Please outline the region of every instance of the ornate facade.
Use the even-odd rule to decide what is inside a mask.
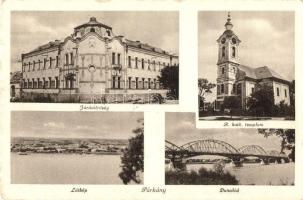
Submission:
[[[147,92],[158,93],[165,95],[166,91],[161,88],[157,78],[160,74],[161,69],[167,66],[173,67],[178,65],[178,56],[172,55],[163,50],[138,41],[131,41],[120,35],[116,36],[111,27],[99,22],[92,16],[88,23],[83,24],[74,28],[74,32],[62,41],[57,40],[41,46],[30,52],[22,55],[22,71],[23,75],[22,86],[22,90],[25,95],[39,93],[56,95],[60,99],[64,99],[64,96],[74,96],[82,101],[87,97],[98,94],[146,94]]]

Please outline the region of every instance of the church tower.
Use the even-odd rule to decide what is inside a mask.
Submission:
[[[224,97],[229,96],[235,95],[236,89],[235,87],[236,75],[238,69],[239,61],[238,52],[240,41],[236,34],[232,31],[233,25],[231,21],[230,13],[228,13],[227,21],[225,24],[225,30],[221,36],[217,39],[218,47],[218,51],[217,74],[217,100],[219,104],[223,103]]]

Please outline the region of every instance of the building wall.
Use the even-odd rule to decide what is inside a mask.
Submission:
[[[279,104],[282,100],[283,101],[288,105],[290,105],[290,99],[289,90],[289,86],[283,83],[278,82],[274,81],[273,82],[274,98],[275,104]],[[277,91],[278,89],[279,91],[279,92]]]
[[[50,88],[50,79],[52,82],[56,80],[56,76],[59,80],[59,78],[60,56],[58,56],[58,52],[59,52],[57,48],[53,48],[46,51],[40,51],[27,55],[23,56],[22,63],[23,79],[22,83],[22,87],[26,89],[23,90],[26,91],[29,86],[29,85],[33,85],[33,80],[37,85],[38,86],[32,89],[34,93],[39,91],[34,89],[37,89]],[[42,83],[40,85],[38,81]],[[55,88],[54,84],[52,87]],[[39,59],[40,61],[40,66],[39,63]],[[50,59],[52,60],[50,63]],[[35,61],[35,65],[34,67],[34,63]]]

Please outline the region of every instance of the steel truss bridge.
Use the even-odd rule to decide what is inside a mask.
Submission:
[[[176,145],[169,141],[165,140],[165,157],[171,160],[174,165],[179,162],[183,162],[183,160],[191,157],[205,155],[213,155],[226,157],[232,160],[233,163],[237,166],[242,166],[243,161],[245,157],[256,157],[262,160],[264,164],[268,164],[272,159],[278,163],[284,162],[289,162],[288,158],[285,154],[281,154],[277,151],[273,150],[268,152],[264,150],[261,146],[257,145],[250,145],[242,146],[241,148],[237,149],[231,145],[223,141],[211,139],[205,140],[198,140],[187,143],[181,146]]]

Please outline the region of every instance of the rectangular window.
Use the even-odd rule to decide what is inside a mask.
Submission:
[[[116,77],[114,75],[112,78],[112,88],[115,88],[116,86]]]
[[[47,68],[46,67],[47,60],[48,59],[44,58],[44,64],[43,69]]]
[[[144,82],[145,78],[142,78],[142,89],[146,88],[145,87]]]
[[[74,63],[73,52],[71,52],[70,55],[70,64],[73,65]]]
[[[135,78],[136,82],[135,80],[135,86],[137,90],[138,88],[138,77]]]
[[[287,97],[287,91],[288,90],[284,89],[285,93],[285,97]]]
[[[117,80],[118,84],[117,82],[118,86],[118,89],[120,89],[120,83],[121,77],[117,77]]]
[[[148,78],[148,89],[151,89],[151,80],[152,79]]]
[[[31,64],[29,61],[28,66],[28,72],[30,72]]]
[[[154,79],[154,89],[156,89],[156,79]]]
[[[148,70],[150,70],[150,60],[148,58]]]
[[[112,64],[115,65],[115,54],[116,53],[112,52]]]
[[[52,57],[50,57],[49,69],[50,68],[52,67]]]
[[[68,65],[69,64],[69,60],[68,55],[67,53],[65,56],[65,65]]]
[[[56,89],[60,88],[59,87],[59,81],[58,77],[55,77],[56,83]]]
[[[39,59],[38,61],[38,70],[40,70],[41,65],[41,61]]]
[[[130,90],[131,88],[131,77],[128,77],[128,86]]]
[[[277,94],[278,97],[279,95],[279,88],[276,88]]]
[[[142,65],[142,69],[144,69],[144,59],[142,57],[141,63]]]
[[[135,57],[135,68],[138,68],[138,59],[139,58]]]
[[[221,84],[221,94],[224,94],[224,84]]]
[[[217,85],[217,95],[221,94],[220,93],[220,85]]]
[[[131,56],[128,56],[128,67],[131,68]]]
[[[56,67],[60,66],[59,65],[59,58],[60,57],[56,56]]]
[[[154,60],[153,62],[153,68],[155,72],[156,70],[156,65]]]
[[[121,56],[119,52],[117,55],[117,61],[118,63],[116,64],[120,65],[121,63]]]
[[[251,88],[251,93],[254,93],[254,88]]]
[[[222,67],[221,72],[223,75],[225,71],[223,70],[225,70],[224,67]]]

